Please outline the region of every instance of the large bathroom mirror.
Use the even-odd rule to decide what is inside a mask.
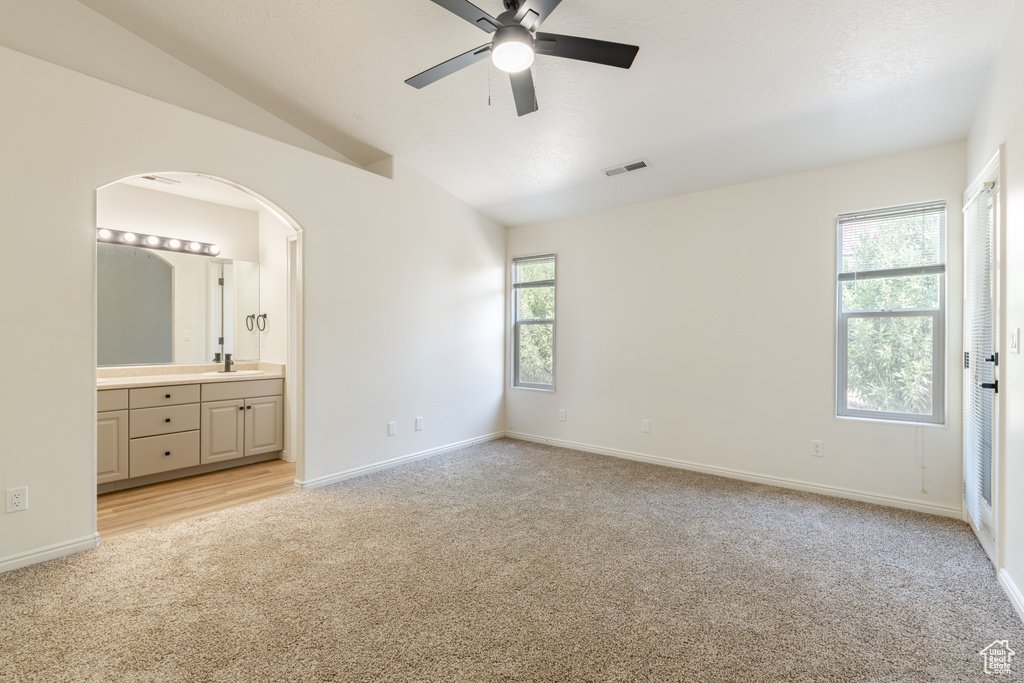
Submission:
[[[232,353],[235,361],[258,361],[260,345],[260,263],[113,244],[97,243],[97,317],[99,366],[182,363],[195,364],[221,361],[224,353]]]

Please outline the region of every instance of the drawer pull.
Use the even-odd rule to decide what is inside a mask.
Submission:
[[[170,399],[171,398],[171,394],[166,394],[165,397],[166,399]]]
[[[171,421],[171,419],[170,418],[166,418],[165,421],[165,423],[170,423]]]
[[[169,456],[171,455],[171,451],[166,451],[165,454],[165,456]]]

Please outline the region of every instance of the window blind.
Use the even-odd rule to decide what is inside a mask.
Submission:
[[[983,526],[991,517],[983,507],[990,508],[992,501],[993,391],[980,385],[994,381],[994,364],[986,360],[993,353],[993,283],[992,276],[995,191],[989,188],[976,196],[964,211],[965,223],[965,261],[964,362],[963,477],[965,503],[976,526]]]
[[[945,239],[945,205],[942,201],[891,208],[878,211],[839,215],[837,220],[838,270],[841,280],[854,280],[903,274],[944,273],[946,256]]]

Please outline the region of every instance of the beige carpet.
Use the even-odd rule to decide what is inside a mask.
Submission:
[[[311,492],[286,495],[110,540],[95,551],[0,575],[0,681],[898,681],[1022,680],[1024,632],[969,528],[960,522],[511,440],[500,440]],[[984,676],[978,651],[996,639],[1007,639],[1020,656],[1013,676]]]

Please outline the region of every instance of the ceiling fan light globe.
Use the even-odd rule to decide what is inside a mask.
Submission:
[[[497,68],[505,72],[516,73],[529,68],[533,63],[535,54],[531,46],[517,41],[509,41],[496,46],[492,50],[492,61]]]

